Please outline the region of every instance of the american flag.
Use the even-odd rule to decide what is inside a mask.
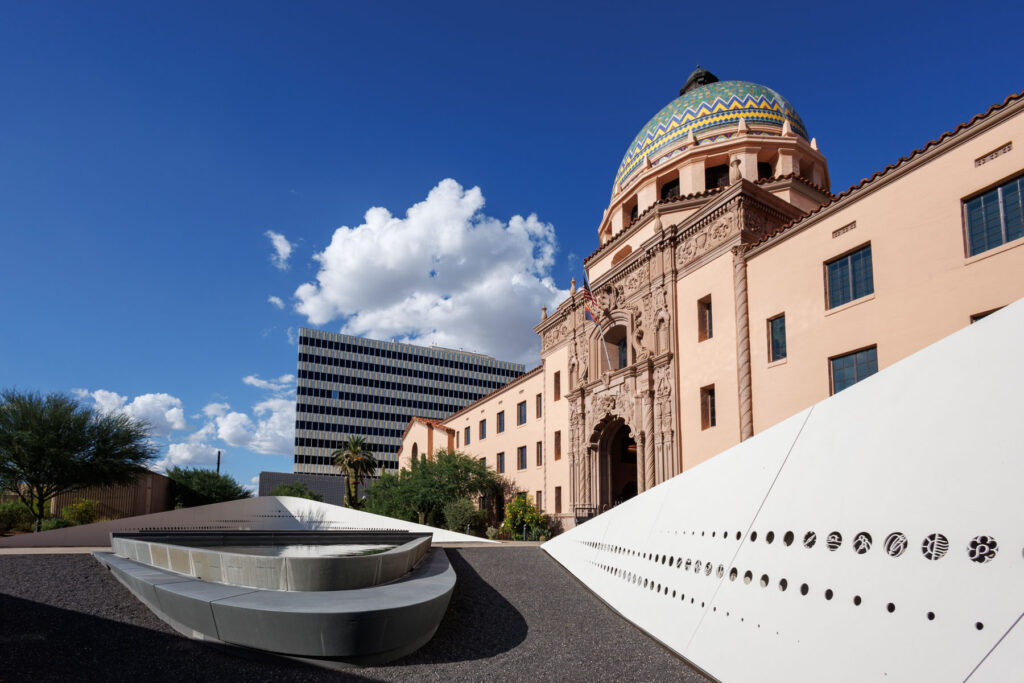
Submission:
[[[583,298],[585,310],[585,318],[594,322],[600,327],[600,316],[598,312],[598,304],[590,288],[585,275],[584,275]]]

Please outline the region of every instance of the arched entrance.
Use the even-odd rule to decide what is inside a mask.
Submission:
[[[630,429],[622,419],[614,419],[607,423],[601,433],[598,445],[598,511],[604,511],[635,496],[638,490],[637,446]]]

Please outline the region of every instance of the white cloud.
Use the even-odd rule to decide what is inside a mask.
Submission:
[[[297,345],[298,336],[296,331],[294,327],[289,327],[286,331],[287,340],[290,345]]]
[[[454,180],[446,178],[430,191],[426,199],[408,209],[404,218],[393,216],[386,208],[369,208],[360,226],[337,228],[328,247],[314,257],[320,264],[316,282],[303,284],[296,291],[296,309],[317,326],[344,317],[343,332],[384,339],[399,338],[415,343],[431,344],[484,352],[500,358],[536,362],[540,343],[532,328],[540,319],[540,306],[553,308],[569,294],[557,288],[550,276],[557,244],[553,227],[534,216],[514,216],[506,223],[481,213],[485,200],[479,188],[465,189]]]
[[[272,295],[268,297],[267,301],[279,309],[284,309],[285,305],[282,299],[279,297]]]
[[[110,391],[99,389],[90,394],[98,410],[103,414],[122,413],[134,418],[148,422],[151,427],[151,436],[169,436],[172,431],[187,429],[181,400],[166,393],[150,393],[137,396],[129,404],[126,397]]]
[[[230,412],[214,417],[217,437],[231,446],[247,448],[258,453],[265,454],[291,455],[293,451],[294,437],[295,405],[294,400],[283,398],[272,398],[259,403],[254,406],[255,421],[244,413]]]
[[[166,456],[154,463],[154,468],[158,471],[164,471],[172,466],[187,467],[216,464],[218,448],[201,441],[193,441],[190,437],[189,441],[169,444]]]
[[[275,379],[267,380],[261,379],[256,375],[251,375],[244,377],[242,381],[246,384],[251,386],[276,392],[288,391],[294,388],[295,376],[290,374],[286,374]]]
[[[219,417],[225,415],[230,410],[230,406],[228,403],[220,402],[221,403],[215,402],[206,405],[203,409],[203,413],[208,417]]]
[[[280,270],[286,270],[290,267],[288,261],[292,252],[294,247],[294,243],[290,243],[283,234],[268,230],[265,234],[271,241],[274,251],[270,258],[274,266]]]

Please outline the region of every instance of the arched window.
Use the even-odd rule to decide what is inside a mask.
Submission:
[[[597,348],[597,362],[602,371],[608,369],[608,363],[611,362],[611,370],[617,370],[626,367],[630,361],[630,349],[626,326],[620,324],[609,329],[599,341],[598,346],[603,344],[604,348]]]
[[[412,447],[412,458],[417,460],[418,456],[418,446],[415,442]]]
[[[660,195],[662,200],[674,199],[680,195],[680,180],[677,178],[666,182],[662,185]]]
[[[611,265],[615,265],[625,259],[632,251],[632,246],[627,245],[615,254],[612,259]]]

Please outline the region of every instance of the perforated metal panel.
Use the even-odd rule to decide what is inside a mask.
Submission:
[[[725,681],[802,680],[1024,680],[1024,634],[1013,628],[1024,612],[1024,509],[1019,492],[1024,476],[1024,359],[1024,304],[1018,302],[544,545],[544,549],[624,616],[709,673]]]

